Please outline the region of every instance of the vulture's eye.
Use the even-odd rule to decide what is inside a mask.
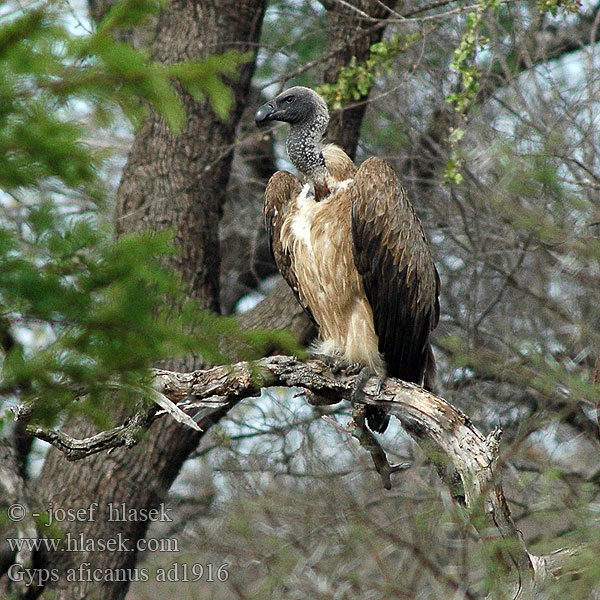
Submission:
[[[289,104],[293,103],[295,98],[293,96],[289,96],[285,98],[284,97],[284,102],[285,102]]]

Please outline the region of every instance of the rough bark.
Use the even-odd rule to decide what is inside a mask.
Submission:
[[[218,121],[206,103],[196,103],[186,92],[182,93],[188,116],[187,124],[180,136],[172,137],[161,117],[152,114],[137,135],[120,185],[117,209],[118,232],[173,228],[181,251],[172,261],[172,266],[180,272],[195,297],[208,308],[219,310],[219,247],[217,234],[232,157],[235,127],[247,97],[248,83],[254,65],[250,62],[234,85],[236,103],[231,120],[226,123]],[[95,455],[74,466],[67,464],[59,451],[50,451],[44,466],[37,495],[39,507],[45,510],[51,498],[54,508],[86,507],[96,501],[101,506],[126,500],[128,508],[147,508],[160,505],[185,459],[198,443],[202,434],[174,423],[159,423],[149,430],[148,439],[132,449],[118,449],[107,455]],[[152,45],[153,58],[169,62],[190,58],[198,58],[227,49],[232,42],[238,50],[247,50],[239,41],[257,42],[265,2],[175,2],[160,16],[156,38]],[[292,327],[307,341],[313,332],[286,285],[281,285],[268,301],[242,319],[247,327]],[[144,537],[148,524],[144,522],[107,523],[101,513],[95,522],[69,523],[66,530],[74,536],[83,534],[86,539],[110,538],[119,535],[135,541]],[[57,598],[80,598],[93,589],[98,598],[122,598],[128,587],[128,581],[109,585],[89,581],[67,582],[62,578],[48,590]],[[94,552],[85,557],[95,568],[133,568],[138,552],[122,553]],[[66,553],[43,556],[45,566],[62,569],[81,564],[85,560],[82,554]],[[76,437],[85,437],[93,433],[91,427],[79,422],[67,430]],[[215,412],[199,425],[205,430],[229,409]],[[164,365],[176,369],[196,368],[201,365],[193,362]],[[95,9],[100,17],[105,7],[99,4]],[[338,60],[349,60],[351,53],[345,53]]]
[[[225,123],[215,116],[208,103],[196,101],[185,92],[181,92],[188,117],[183,131],[177,137],[171,134],[160,116],[152,113],[137,134],[119,189],[117,219],[119,234],[133,231],[174,229],[179,252],[170,262],[189,286],[189,292],[206,308],[219,310],[219,258],[218,225],[222,210],[235,140],[235,128],[246,99],[255,62],[251,61],[240,69],[239,78],[231,83],[235,98],[235,105],[229,120]],[[86,508],[97,501],[99,508],[95,519],[62,524],[64,532],[88,540],[128,538],[131,552],[109,552],[105,551],[48,553],[41,558],[46,568],[63,569],[89,563],[91,568],[108,570],[133,568],[138,557],[136,542],[145,536],[149,521],[107,522],[107,503],[125,503],[128,509],[147,509],[159,506],[186,458],[196,446],[202,434],[177,423],[164,421],[151,426],[145,439],[133,449],[118,449],[109,454],[98,454],[75,464],[66,462],[62,454],[53,450],[49,452],[40,477],[36,496],[39,510],[47,510],[50,501],[53,509]],[[173,0],[161,15],[152,49],[153,59],[170,63],[187,59],[198,59],[231,49],[256,51],[265,4],[264,0],[229,1],[213,2],[209,1]],[[129,580],[116,583],[88,580],[83,573],[82,581],[70,582],[63,577],[43,590],[54,599],[92,597],[106,599],[123,598],[129,586]],[[74,423],[67,431],[83,438],[92,432],[88,424]],[[198,423],[205,432],[225,411],[217,411]],[[171,361],[170,367],[190,369],[200,366],[193,358],[186,362]]]
[[[10,440],[0,435],[0,495],[3,510],[8,517],[1,522],[2,542],[0,549],[0,568],[2,573],[6,572],[12,564],[18,563],[27,569],[32,569],[34,565],[34,559],[33,552],[29,549],[23,549],[15,555],[8,543],[8,539],[31,539],[36,537],[36,527],[30,518],[19,519],[19,514],[28,515],[31,507],[25,479],[24,479],[18,454]],[[27,592],[26,586],[16,581],[15,586],[17,592],[23,595]],[[4,591],[6,588],[3,581],[0,585],[0,591]],[[17,513],[11,512],[16,508]]]
[[[240,69],[240,79],[234,84],[235,105],[228,121],[223,121],[216,117],[207,102],[196,102],[187,92],[181,92],[188,117],[184,130],[177,136],[171,135],[163,118],[153,113],[138,133],[124,172],[118,194],[117,225],[119,233],[143,230],[149,227],[156,229],[174,228],[179,253],[172,260],[173,266],[189,285],[191,294],[208,308],[218,311],[220,262],[218,224],[222,211],[233,154],[235,129],[245,103],[254,62]],[[199,59],[234,48],[243,51],[257,48],[250,44],[245,46],[242,41],[257,42],[265,3],[254,0],[246,2],[204,2],[176,1],[160,17],[156,39],[152,45],[153,58],[166,64],[188,59]]]
[[[501,483],[499,459],[500,429],[485,436],[474,426],[469,417],[441,398],[415,385],[388,378],[382,392],[375,378],[364,387],[364,395],[357,401],[384,408],[400,420],[407,431],[425,445],[432,445],[447,458],[459,475],[464,493],[461,497],[471,513],[470,521],[483,541],[498,544],[494,555],[499,567],[513,575],[514,590],[521,598],[537,598],[546,583],[561,575],[566,562],[578,552],[579,548],[563,548],[549,555],[531,555],[513,520]],[[292,357],[275,356],[250,363],[246,362],[186,373],[158,370],[154,374],[154,389],[184,410],[215,409],[228,410],[242,399],[259,395],[264,387],[273,386],[298,387],[309,393],[309,402],[320,405],[329,405],[349,400],[356,384],[356,376],[342,372],[333,376],[330,367],[317,360],[301,362]],[[406,470],[409,466],[402,464],[383,474],[375,460],[385,485],[391,473]],[[96,451],[91,439],[77,442],[78,447],[88,444],[91,451]],[[122,499],[117,489],[113,501],[118,502]],[[348,434],[355,429],[353,423],[348,429]],[[63,451],[67,451],[63,444],[56,444]],[[454,488],[457,482],[449,481]]]
[[[582,548],[562,548],[548,555],[535,555],[529,552],[522,535],[515,525],[501,484],[500,428],[485,436],[477,429],[468,416],[441,398],[415,385],[388,377],[382,392],[375,377],[364,388],[364,395],[359,402],[383,408],[400,420],[406,430],[426,444],[432,444],[444,454],[459,474],[464,491],[464,503],[471,512],[470,520],[482,541],[498,544],[494,555],[499,567],[510,575],[514,588],[501,591],[523,599],[538,599],[546,584],[565,574],[565,566]],[[310,393],[309,402],[320,405],[349,400],[356,385],[356,375],[341,374],[333,376],[330,367],[317,360],[301,362],[292,357],[275,356],[250,363],[246,362],[190,373],[177,373],[161,370],[155,370],[154,388],[182,407],[205,407],[226,406],[243,398],[259,395],[262,388],[268,386],[300,387]]]
[[[405,429],[429,451],[433,447],[438,454],[443,453],[459,475],[464,493],[460,497],[469,511],[471,522],[481,540],[495,545],[494,557],[498,565],[512,582],[511,594],[526,599],[538,598],[547,584],[565,574],[566,566],[582,549],[578,547],[562,548],[548,555],[535,555],[529,552],[522,535],[515,525],[501,484],[500,438],[502,430],[496,429],[485,437],[474,425],[468,416],[441,398],[415,385],[388,378],[382,390],[374,377],[363,388],[363,395],[354,401],[383,408],[400,420]],[[245,362],[184,373],[158,369],[154,371],[153,389],[182,410],[205,410],[226,412],[243,399],[259,395],[264,387],[279,386],[300,388],[306,391],[310,404],[322,406],[350,400],[358,376],[343,371],[334,375],[329,365],[317,360],[302,362],[287,356],[274,356],[251,362]],[[123,459],[136,453],[127,449],[120,453],[109,454],[116,478],[105,472],[104,489],[109,484],[114,494],[103,498],[117,505],[131,506],[132,490],[121,490],[119,474],[128,462]],[[380,446],[375,453],[359,434],[358,440],[372,455],[386,488],[392,473],[406,470],[410,465],[389,466]],[[97,452],[95,437],[78,440],[53,439],[61,452],[87,447],[90,452]],[[73,496],[73,489],[78,489],[78,480],[74,478],[64,483],[69,487],[72,507],[89,506],[87,496]],[[8,479],[5,484],[10,489],[8,497],[21,501],[23,495],[18,483],[13,490]],[[349,439],[357,436],[354,423],[344,427],[324,417],[327,421],[349,433]],[[123,523],[117,523],[112,531],[103,530],[102,535],[123,536]],[[133,568],[136,555],[132,553],[123,568]],[[389,470],[384,473],[377,460],[381,455]],[[94,566],[96,558],[92,552],[85,557]],[[150,423],[159,417],[155,410],[150,417]],[[447,481],[453,494],[456,481]],[[133,489],[134,499],[144,493]],[[107,443],[102,450],[118,447]],[[106,455],[95,454],[95,458],[105,459]],[[102,515],[102,504],[97,514]],[[82,586],[80,595],[87,591]],[[6,457],[10,464],[10,453]]]
[[[183,254],[174,260],[174,266],[181,269],[190,284],[190,291],[208,307],[218,308],[217,268],[211,260],[216,251],[216,226],[222,205],[233,140],[234,123],[241,104],[238,102],[232,123],[220,124],[207,107],[184,97],[191,118],[180,138],[171,138],[161,120],[153,116],[137,137],[134,151],[120,191],[122,202],[119,209],[120,231],[135,231],[150,225],[154,228],[175,227],[179,243],[190,235],[190,242],[182,245]],[[66,463],[59,451],[51,452],[44,467],[37,496],[42,510],[52,501],[55,508],[85,508],[92,502],[119,502],[126,498],[127,507],[155,507],[164,497],[183,460],[197,444],[199,434],[175,424],[161,422],[151,426],[148,439],[132,450],[121,448],[108,455],[98,455],[75,466]],[[171,27],[177,29],[176,43],[170,45],[160,32],[155,43],[155,55],[168,60],[203,54],[227,46],[228,41],[253,40],[260,23],[242,17],[244,9],[254,5],[257,12],[262,11],[262,3],[242,2],[201,3],[203,8],[189,2],[174,2],[160,24],[162,32]],[[242,318],[251,326],[287,325],[295,323],[301,332],[306,332],[302,314],[287,287],[282,286],[254,311]],[[89,522],[68,524],[72,535],[84,534],[88,540],[97,537],[108,538],[119,533],[134,540],[145,534],[147,524],[137,522],[121,523],[110,529],[100,517],[94,524]],[[124,595],[127,585],[111,586],[99,591],[99,584],[82,582],[79,588],[70,582],[51,597],[62,598],[81,597],[93,588],[95,597],[118,598]],[[106,553],[89,554],[86,560],[106,568],[125,567],[134,563],[137,553]],[[348,126],[349,119],[343,117],[332,123],[331,136],[352,153],[357,143],[342,139],[346,133],[358,136],[359,127]],[[212,28],[202,27],[214,10],[233,11],[238,19],[214,20]],[[236,84],[236,98],[244,98],[244,81],[251,73],[244,70],[240,84]],[[89,427],[78,425],[70,430],[82,436],[91,431]],[[193,35],[205,35],[211,40],[205,44],[194,44]],[[64,557],[47,556],[47,566],[61,563]],[[153,153],[153,160],[145,160],[143,150]],[[375,27],[370,20],[364,19],[364,27]],[[72,555],[71,559],[77,565],[82,557]],[[6,465],[12,465],[15,460],[6,458]],[[156,142],[161,137],[165,143]]]

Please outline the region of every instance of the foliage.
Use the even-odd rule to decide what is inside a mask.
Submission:
[[[453,57],[450,68],[460,75],[460,88],[446,95],[446,102],[452,105],[458,117],[459,122],[464,122],[467,113],[476,105],[481,87],[482,70],[478,60],[478,54],[483,49],[489,48],[490,40],[485,34],[485,18],[486,12],[500,13],[502,6],[501,0],[482,0],[467,14],[464,29],[459,43],[453,53]],[[558,14],[559,8],[576,14],[581,7],[577,0],[562,1],[558,0],[543,0],[537,3],[541,15],[547,12],[554,16]],[[462,162],[458,152],[454,151],[446,163],[444,169],[444,180],[449,183],[460,184],[463,178],[460,172]],[[459,141],[463,138],[465,132],[462,126],[458,125],[452,128],[448,141],[452,149],[456,148]]]
[[[119,106],[135,124],[141,123],[148,106],[161,113],[176,135],[185,122],[182,102],[173,84],[176,79],[197,98],[206,96],[218,117],[226,119],[233,98],[222,77],[235,77],[238,65],[248,57],[231,52],[201,61],[166,65],[150,61],[146,55],[114,39],[117,29],[139,25],[161,6],[157,2],[126,1],[116,4],[94,32],[78,37],[69,30],[59,4],[47,3],[0,23],[0,199],[7,211],[0,220],[0,329],[5,348],[0,357],[0,394],[19,394],[21,400],[38,400],[35,417],[53,423],[65,407],[93,416],[100,425],[106,425],[106,401],[135,397],[132,390],[144,388],[150,366],[160,359],[195,352],[208,361],[227,361],[226,346],[247,357],[260,355],[269,343],[296,349],[289,336],[264,332],[242,333],[233,321],[202,312],[186,298],[182,282],[163,266],[163,259],[175,251],[168,234],[115,237],[103,216],[106,195],[100,173],[108,149],[95,150],[85,141],[93,135],[86,123],[78,122],[73,107],[84,101],[99,123],[106,124]],[[79,210],[64,199],[66,194],[75,195]],[[176,315],[170,307],[175,300],[180,308]],[[83,397],[86,401],[73,404],[74,399]]]
[[[395,59],[404,52],[416,41],[422,37],[420,33],[402,35],[398,34],[387,40],[375,43],[371,46],[369,58],[360,65],[354,56],[348,65],[343,67],[336,82],[332,84],[324,83],[317,90],[323,97],[332,109],[340,109],[345,102],[359,100],[368,95],[378,76],[385,72],[389,72],[393,66]]]
[[[360,94],[357,82],[373,86],[379,100],[372,105],[363,124],[360,151],[390,159],[407,189],[431,242],[442,283],[441,322],[433,336],[442,396],[462,408],[485,433],[500,425],[504,432],[498,468],[516,524],[531,552],[549,554],[562,547],[582,547],[560,579],[539,594],[549,598],[588,598],[598,596],[600,569],[593,560],[598,548],[598,404],[600,400],[600,256],[598,214],[599,156],[597,47],[589,41],[589,25],[597,14],[597,4],[586,14],[565,14],[558,3],[506,3],[481,2],[427,13],[427,20],[439,19],[440,28],[395,58],[395,68],[362,75],[355,62],[342,79],[350,103]],[[381,439],[397,462],[411,461],[411,469],[394,478],[393,492],[381,498],[378,483],[360,471],[360,456],[351,439],[320,423],[316,410],[308,432],[306,414],[292,414],[291,401],[262,399],[253,413],[231,416],[230,436],[217,439],[208,464],[218,463],[219,504],[208,518],[198,519],[188,542],[191,554],[225,558],[232,566],[231,590],[243,589],[243,597],[416,598],[514,597],[517,591],[498,561],[498,542],[473,542],[471,515],[452,503],[413,443],[390,430]],[[581,50],[565,54],[565,35],[580,35]],[[387,28],[404,35],[415,23],[398,19]],[[315,25],[305,14],[307,31]],[[278,41],[270,30],[269,45]],[[278,63],[270,63],[276,79]],[[409,10],[425,6],[414,2]]]
[[[441,278],[441,323],[433,335],[442,394],[486,433],[499,425],[503,431],[498,469],[518,529],[531,552],[550,554],[562,547],[581,548],[542,597],[585,599],[597,596],[600,582],[598,508],[599,491],[597,410],[600,400],[600,262],[598,196],[600,177],[597,56],[582,15],[561,13],[560,7],[577,7],[576,2],[503,3],[481,2],[465,20],[466,6],[416,2],[409,10],[431,7],[423,18],[441,25],[395,57],[395,69],[375,60],[371,76],[357,64],[345,74],[344,92],[350,102],[368,84],[385,93],[363,125],[360,150],[392,161],[427,231]],[[344,426],[349,418],[347,404],[317,408],[273,391],[254,401],[244,402],[205,437],[196,453],[201,469],[190,466],[170,500],[178,514],[168,532],[182,539],[182,554],[146,553],[147,562],[230,564],[230,579],[223,584],[173,582],[173,594],[222,598],[373,598],[514,597],[516,582],[498,570],[497,544],[476,539],[471,524],[482,516],[455,504],[424,454],[395,424],[380,439],[392,461],[410,466],[393,477],[393,491],[383,491],[368,457],[344,431],[321,420],[324,412]],[[185,303],[179,319],[161,310],[178,288],[171,275],[160,270],[160,255],[170,251],[166,237],[123,238],[116,244],[91,200],[101,203],[104,194],[96,176],[104,155],[83,145],[84,128],[68,119],[69,100],[35,87],[43,113],[58,121],[49,131],[76,131],[51,145],[54,159],[16,163],[13,173],[36,174],[1,201],[17,209],[13,223],[5,215],[0,238],[1,261],[8,268],[0,273],[0,340],[9,331],[18,341],[23,329],[44,334],[28,352],[15,345],[5,360],[3,392],[52,398],[50,418],[68,397],[83,393],[106,401],[129,382],[115,357],[144,338],[152,340],[126,359],[136,387],[152,357],[191,351],[222,361],[230,343],[252,352],[271,339],[264,332],[248,339],[239,338],[235,321],[216,319]],[[319,76],[319,58],[329,51],[321,2],[276,0],[264,24],[260,82],[282,82],[294,71],[302,84],[314,85]],[[47,181],[67,183],[89,211],[85,216],[70,217]],[[102,123],[110,120],[114,94],[81,93]],[[130,593],[132,598],[164,597],[164,588],[140,581]],[[414,19],[399,19],[388,27],[401,36],[414,29]],[[582,50],[564,56],[565,34],[578,37]],[[16,158],[38,150],[20,129],[21,140]],[[143,102],[120,100],[137,121],[143,113]],[[240,170],[240,188],[257,180],[250,168]],[[76,66],[98,68],[101,60],[89,54]],[[198,500],[209,486],[213,504],[204,508]],[[76,158],[70,163],[58,152],[69,145]],[[462,113],[445,101],[454,92]],[[200,327],[205,338],[197,340],[189,328]],[[115,331],[106,326],[114,318],[121,324]],[[548,59],[553,40],[560,49]],[[134,94],[148,94],[140,82]],[[477,103],[484,90],[489,101]],[[143,58],[142,71],[152,66]],[[314,59],[317,67],[303,70]]]
[[[482,20],[484,11],[491,5],[498,7],[498,2],[487,2],[479,4],[476,10],[467,14],[465,28],[459,45],[454,51],[451,69],[459,73],[461,77],[461,90],[448,95],[446,99],[458,112],[463,113],[472,105],[476,98],[480,86],[479,79],[479,68],[473,63],[478,49],[489,41],[478,32]]]
[[[560,8],[573,13],[577,13],[582,8],[582,4],[581,0],[538,0],[537,4],[540,12],[549,12],[553,16],[557,16]]]
[[[176,77],[196,97],[207,96],[218,117],[226,118],[232,102],[231,92],[221,79],[222,75],[235,76],[238,65],[249,57],[233,52],[213,56],[202,62],[191,62],[169,65],[153,62],[143,53],[114,38],[115,30],[121,27],[139,25],[159,4],[151,1],[142,3],[128,0],[114,6],[95,32],[82,36],[73,36],[62,21],[58,7],[53,3],[25,12],[20,16],[1,25],[0,33],[0,160],[4,166],[0,175],[0,185],[6,192],[18,186],[28,186],[43,177],[57,177],[67,186],[81,188],[92,197],[97,198],[95,171],[99,157],[82,147],[83,127],[64,116],[64,109],[81,100],[91,103],[96,117],[105,122],[113,113],[111,107],[118,105],[134,123],[139,124],[150,106],[161,113],[175,133],[184,125],[185,117],[182,103],[172,83]]]

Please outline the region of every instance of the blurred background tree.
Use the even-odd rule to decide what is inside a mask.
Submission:
[[[223,359],[193,337],[176,333],[193,325],[172,316],[193,314],[174,293],[173,273],[181,275],[186,295],[202,308],[233,315],[247,328],[290,327],[307,343],[313,333],[269,258],[262,226],[262,191],[269,175],[285,163],[282,127],[266,134],[255,130],[251,115],[263,99],[294,83],[320,88],[334,112],[328,136],[361,161],[371,154],[389,159],[407,188],[431,242],[442,281],[442,318],[434,340],[443,397],[464,410],[482,431],[503,427],[502,468],[508,500],[529,548],[540,552],[581,545],[572,577],[565,576],[546,592],[548,598],[593,598],[600,595],[598,488],[600,208],[598,4],[593,2],[381,2],[374,0],[199,2],[175,0],[164,7],[90,0],[89,6],[72,4],[4,4],[0,26],[2,194],[0,299],[4,396],[11,402],[41,395],[54,399],[47,414],[79,438],[127,414],[107,400],[106,382],[119,381],[138,389],[150,364],[186,371]],[[169,568],[173,563],[227,565],[228,581],[157,584],[152,580],[132,583],[127,598],[159,598],[166,593],[193,598],[480,598],[493,590],[502,597],[503,574],[494,568],[493,549],[473,537],[469,515],[455,506],[422,452],[397,425],[381,438],[386,450],[412,467],[396,476],[392,492],[383,491],[367,457],[301,398],[269,389],[260,399],[199,419],[206,435],[164,420],[155,423],[138,446],[68,464],[57,450],[44,451],[18,426],[4,425],[6,460],[34,506],[80,507],[113,501],[144,509],[164,502],[175,509],[175,523],[63,523],[63,531],[88,538],[177,539],[179,552],[69,554],[38,552],[32,565],[64,566],[88,561],[97,568]],[[36,592],[52,598],[123,598],[130,584],[62,581]],[[93,426],[87,410],[60,412],[83,388],[95,413]],[[166,239],[148,232],[172,232],[176,250],[169,253]],[[334,407],[329,414],[344,423],[346,407]],[[178,307],[156,322],[149,317],[173,305]],[[2,555],[4,570],[15,560],[8,550]],[[112,239],[113,205],[119,239]],[[4,575],[6,590],[20,594]]]

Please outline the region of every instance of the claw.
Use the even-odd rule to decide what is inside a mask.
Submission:
[[[363,366],[359,363],[353,363],[345,367],[345,371],[347,375],[360,375],[361,371],[363,370]]]

